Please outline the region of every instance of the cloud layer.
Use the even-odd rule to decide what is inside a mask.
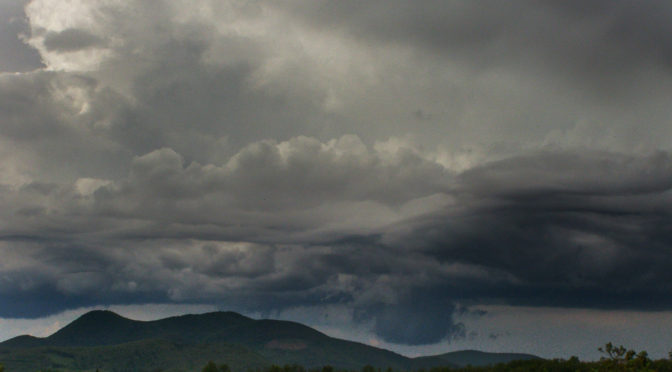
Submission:
[[[670,112],[669,7],[665,2],[543,2],[376,2],[162,1],[152,5],[140,0],[75,1],[66,9],[54,0],[32,0],[25,8],[27,43],[45,66],[30,72],[0,74],[0,280],[1,317],[38,317],[77,307],[114,304],[193,303],[264,312],[343,306],[351,311],[350,320],[390,343],[420,345],[470,337],[459,317],[471,307],[496,304],[615,309],[671,309],[672,166]]]

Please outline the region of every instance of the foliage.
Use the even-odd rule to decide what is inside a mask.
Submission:
[[[653,371],[652,367],[652,361],[648,358],[648,354],[645,350],[638,353],[636,351],[627,349],[623,346],[616,346],[609,342],[603,347],[598,348],[599,351],[606,355],[601,358],[600,363],[600,370],[609,371]]]
[[[89,347],[45,347],[22,349],[0,350],[0,360],[5,366],[6,372],[23,372],[50,371],[69,372],[80,371],[93,372],[97,368],[103,372],[159,371],[172,372],[181,371],[190,372],[199,371],[208,360],[225,360],[234,371],[245,371],[247,367],[258,367],[270,364],[265,358],[239,345],[213,343],[190,345],[186,345],[163,340],[144,340],[135,342],[117,345]]]
[[[233,372],[228,363],[232,363],[233,371],[262,372],[403,372],[404,370],[367,365],[358,370],[352,369],[340,369],[327,365],[321,367],[306,368],[298,364],[272,365],[264,363],[263,359],[258,360],[256,366],[243,364],[247,357],[236,361],[235,357],[244,350],[230,346],[221,346],[209,351],[204,344],[197,347],[183,345],[167,344],[158,340],[100,348],[109,354],[106,360],[95,356],[101,353],[90,348],[52,348],[44,349],[42,355],[49,355],[51,359],[37,360],[41,363],[60,361],[62,366],[55,369],[40,367],[27,370],[34,371],[92,371],[91,365],[101,365],[100,370],[108,372],[119,371],[170,371]],[[414,372],[613,372],[672,372],[672,359],[651,360],[646,351],[639,352],[609,343],[598,349],[603,355],[599,361],[584,362],[575,357],[567,359],[540,359],[520,360],[486,366],[470,366],[462,367],[448,366],[414,370]],[[218,358],[212,360],[226,361],[227,364],[217,363],[211,360],[204,365],[184,364],[184,355],[194,355],[200,353]],[[16,372],[14,367],[10,367],[7,372]],[[165,359],[167,355],[174,355],[174,359]],[[0,372],[5,372],[5,368],[0,364]],[[115,360],[123,361],[116,364],[109,364]],[[33,353],[41,349],[30,349]],[[26,370],[21,367],[16,370]]]
[[[427,369],[421,369],[413,372],[610,372],[614,371],[635,372],[672,372],[672,354],[670,359],[650,360],[646,351],[639,352],[609,343],[597,349],[605,355],[599,361],[591,362],[583,362],[574,356],[568,359],[542,359],[520,360],[487,366],[475,367],[471,366],[461,367],[435,367]],[[382,372],[381,368],[377,368],[370,365],[364,366],[360,371],[336,370],[330,366],[325,366],[320,369],[306,369],[297,365],[286,365],[282,367],[275,365],[264,368],[258,368],[254,370],[248,370],[248,372]],[[403,372],[388,368],[384,372]],[[202,372],[216,372],[216,370],[206,370]]]
[[[213,361],[209,361],[206,365],[202,370],[202,372],[232,372],[227,364],[222,364],[218,367]]]

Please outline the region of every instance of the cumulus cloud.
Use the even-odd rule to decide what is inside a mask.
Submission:
[[[612,308],[670,308],[670,222],[672,165],[669,117],[668,5],[660,1],[647,1],[635,8],[628,2],[424,2],[319,2],[161,1],[151,5],[139,0],[75,1],[67,8],[55,0],[33,0],[25,7],[25,47],[38,52],[44,67],[31,72],[0,74],[0,296],[12,305],[0,309],[0,317],[40,316],[72,308],[100,304],[166,302],[234,305],[239,310],[266,312],[329,307],[350,309],[350,321],[370,330],[382,342],[419,345],[462,339],[470,333],[458,320],[464,306],[495,303]]]

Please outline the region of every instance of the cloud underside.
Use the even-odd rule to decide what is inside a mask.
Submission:
[[[1,317],[37,317],[80,306],[171,302],[213,304],[257,311],[337,305],[352,309],[352,320],[368,326],[387,343],[429,344],[466,336],[468,330],[454,319],[466,306],[501,303],[530,306],[669,310],[672,306],[672,168],[670,112],[669,5],[651,0],[635,10],[626,2],[459,3],[363,2],[165,2],[159,7],[140,1],[75,2],[66,10],[54,0],[34,0],[26,8],[30,46],[39,52],[45,68],[31,72],[0,75],[0,281]]]

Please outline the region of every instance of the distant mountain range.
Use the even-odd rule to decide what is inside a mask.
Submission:
[[[272,365],[298,364],[308,367],[334,366],[338,369],[358,370],[366,365],[397,370],[411,370],[441,366],[487,365],[514,360],[539,358],[528,354],[487,353],[476,351],[462,351],[417,358],[409,358],[393,352],[356,342],[333,338],[300,323],[275,320],[255,320],[233,312],[216,312],[198,315],[187,315],[152,321],[139,321],[128,319],[109,311],[93,311],[83,315],[49,337],[19,336],[0,343],[0,362],[11,372],[33,372],[41,370],[80,371],[94,370],[127,372],[134,371],[199,371],[210,360],[220,363],[227,363],[235,372]]]

